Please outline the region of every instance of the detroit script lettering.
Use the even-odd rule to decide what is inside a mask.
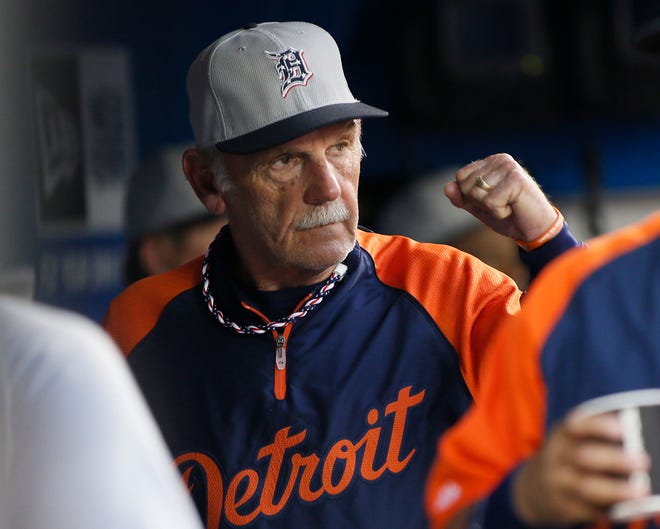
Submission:
[[[333,444],[322,459],[316,453],[304,454],[294,450],[306,438],[307,430],[292,433],[290,427],[284,427],[275,433],[273,442],[261,448],[257,455],[257,460],[267,459],[268,465],[265,476],[260,476],[252,467],[241,470],[225,483],[217,464],[207,455],[196,452],[185,453],[175,458],[185,481],[190,491],[193,472],[200,472],[206,484],[206,529],[218,529],[223,515],[233,526],[242,526],[251,523],[260,515],[271,516],[280,512],[288,503],[294,495],[309,503],[317,501],[325,495],[335,496],[346,490],[358,472],[363,481],[376,481],[386,472],[397,474],[409,464],[415,453],[415,448],[406,454],[401,454],[402,441],[405,431],[408,409],[423,402],[425,390],[411,395],[411,385],[400,389],[396,400],[386,405],[384,415],[393,415],[392,428],[389,436],[383,433],[381,426],[373,426],[380,420],[377,408],[369,410],[366,417],[367,424],[371,426],[358,441],[342,439]],[[388,442],[386,461],[376,469],[375,457],[381,443]],[[258,506],[248,509],[245,504],[258,498]],[[288,470],[288,478],[284,484],[281,478],[283,469]],[[312,482],[321,484],[314,489]],[[274,497],[279,490],[279,498]]]

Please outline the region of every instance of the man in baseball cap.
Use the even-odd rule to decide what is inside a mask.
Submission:
[[[132,175],[128,182],[124,213],[127,248],[124,266],[124,280],[127,285],[145,277],[174,268],[204,253],[210,241],[226,221],[225,215],[212,215],[204,208],[188,185],[181,166],[181,154],[190,144],[164,146],[146,158]]]
[[[228,222],[203,257],[171,272],[136,283],[112,302],[104,324],[125,352],[207,526],[265,528],[349,527],[355,529],[424,528],[423,490],[438,438],[469,406],[478,383],[483,351],[496,321],[519,309],[520,292],[511,278],[457,249],[358,229],[358,187],[362,154],[362,118],[384,117],[387,113],[358,101],[347,87],[337,44],[325,30],[305,22],[249,24],[222,37],[201,52],[189,70],[187,85],[196,147],[183,152],[183,169],[198,197],[211,214],[227,213]],[[508,154],[495,154],[460,169],[444,191],[452,203],[471,212],[499,232],[519,241],[531,263],[541,264],[576,244],[562,218],[527,172]]]

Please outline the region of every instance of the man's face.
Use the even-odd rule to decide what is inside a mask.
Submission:
[[[357,193],[361,158],[360,125],[356,120],[351,120],[319,129],[275,148],[249,155],[224,155],[231,186],[223,195],[235,244],[244,263],[258,285],[264,289],[303,284],[322,275],[342,261],[354,245],[358,218],[358,206]]]

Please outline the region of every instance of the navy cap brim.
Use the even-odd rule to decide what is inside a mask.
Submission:
[[[235,154],[249,154],[275,147],[323,127],[347,120],[358,118],[387,117],[389,112],[359,102],[330,105],[307,111],[274,123],[252,132],[226,141],[217,143],[216,146],[220,151]]]

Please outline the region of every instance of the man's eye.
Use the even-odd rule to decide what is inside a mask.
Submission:
[[[293,156],[286,154],[281,156],[274,160],[273,164],[276,165],[282,166],[283,165],[287,165],[291,163],[293,159]]]
[[[348,148],[348,144],[346,143],[340,143],[335,146],[336,150],[341,152],[342,151],[346,150]]]

